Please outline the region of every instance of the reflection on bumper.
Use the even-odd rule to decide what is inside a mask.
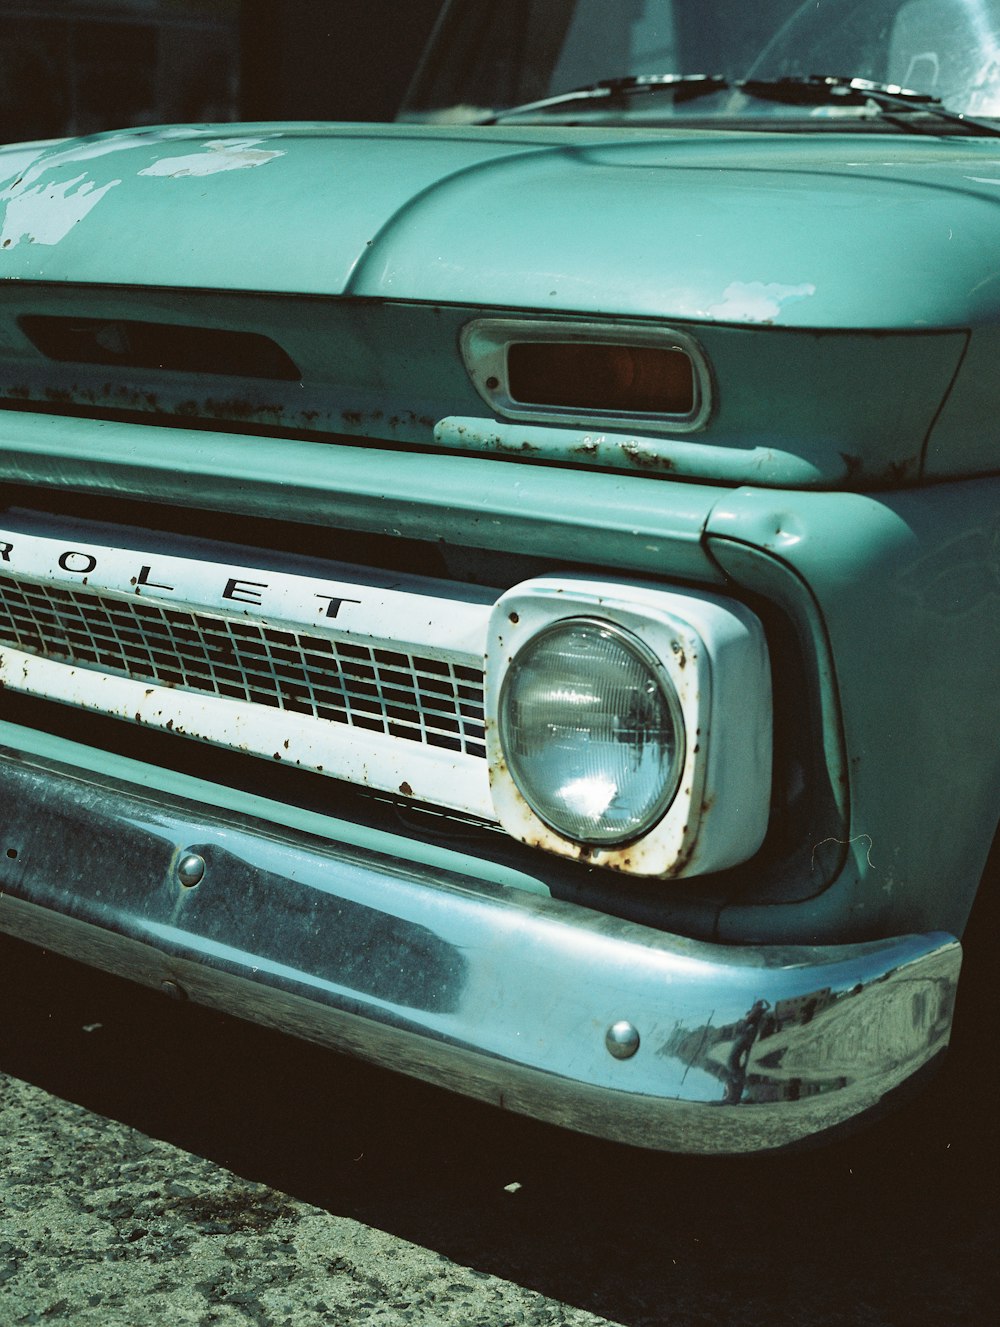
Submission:
[[[191,998],[506,1107],[593,1134],[649,1147],[692,1152],[740,1152],[783,1146],[870,1109],[947,1046],[961,954],[959,943],[943,933],[839,947],[733,948],[693,942],[555,900],[214,810],[0,750],[0,804],[5,808],[0,860],[0,929],[148,984],[180,986]]]

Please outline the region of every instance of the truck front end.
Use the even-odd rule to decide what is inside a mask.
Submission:
[[[873,1110],[937,1059],[949,1040],[964,928],[998,821],[1000,510],[989,365],[1000,324],[991,253],[1000,234],[1000,150],[981,31],[975,83],[950,0],[839,6],[819,33],[802,6],[770,0],[749,18],[725,0],[707,7],[643,3],[626,19],[589,4],[450,5],[398,125],[282,125],[138,130],[0,152],[0,784],[0,929],[76,958],[521,1112],[648,1148],[736,1153],[785,1146]],[[955,41],[921,65],[935,23]]]

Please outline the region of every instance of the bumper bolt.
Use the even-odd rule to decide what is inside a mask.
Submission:
[[[605,1043],[609,1052],[614,1058],[624,1060],[632,1057],[639,1048],[640,1038],[638,1031],[631,1023],[625,1020],[619,1020],[608,1029],[605,1039]]]
[[[205,863],[202,857],[194,853],[187,853],[181,857],[177,867],[177,876],[182,886],[189,888],[196,886],[202,880],[205,870]]]

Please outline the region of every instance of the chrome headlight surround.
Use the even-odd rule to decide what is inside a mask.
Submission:
[[[499,821],[515,838],[552,852],[638,875],[668,877],[703,874],[745,861],[758,849],[766,831],[770,800],[772,733],[770,670],[764,631],[758,619],[741,604],[710,594],[575,576],[543,577],[515,587],[498,601],[491,616],[487,656],[487,750],[494,807]],[[569,629],[577,621],[602,629],[642,660],[679,729],[677,768],[666,773],[660,796],[652,796],[634,831],[624,839],[613,830],[581,833],[575,838],[532,788],[500,717],[508,701],[512,668],[551,633]]]

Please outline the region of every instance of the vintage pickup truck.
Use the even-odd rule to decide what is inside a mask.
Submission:
[[[937,1060],[949,1041],[965,929],[1000,817],[1000,181],[1000,4],[993,0],[619,0],[456,1],[446,7],[398,123],[145,128],[0,152],[0,929],[105,968],[536,1117],[649,1148],[728,1153],[783,1147],[875,1110]]]

